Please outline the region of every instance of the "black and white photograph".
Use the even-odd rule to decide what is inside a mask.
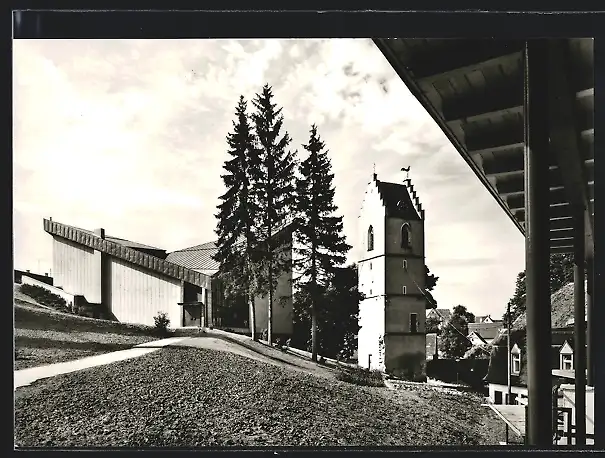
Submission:
[[[14,344],[14,449],[300,449],[309,448],[432,449],[601,448],[604,444],[595,429],[595,381],[599,327],[594,325],[595,41],[593,37],[459,37],[275,38],[205,38],[196,38],[14,38],[12,42],[12,190]]]

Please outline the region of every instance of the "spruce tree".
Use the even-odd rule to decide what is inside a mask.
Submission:
[[[311,303],[311,322],[312,360],[317,361],[317,326],[318,308],[320,304],[322,292],[328,285],[336,270],[346,259],[346,254],[350,248],[342,234],[343,227],[342,216],[336,216],[337,207],[334,203],[335,190],[332,183],[334,176],[331,172],[331,162],[314,124],[310,131],[309,143],[302,146],[310,154],[300,165],[296,186],[296,206],[298,242],[296,268],[299,275],[298,282],[301,288],[308,291]]]
[[[243,294],[250,306],[250,321],[252,336],[256,340],[256,321],[254,305],[255,281],[258,261],[255,255],[255,248],[258,244],[254,227],[259,211],[253,190],[260,171],[258,152],[254,147],[254,137],[247,113],[247,103],[241,95],[236,108],[236,119],[233,123],[233,131],[227,135],[228,153],[231,157],[223,166],[225,173],[221,176],[227,191],[219,198],[222,202],[218,205],[217,224],[216,232],[218,236],[217,249],[214,259],[220,263],[218,277],[225,286],[225,297],[233,299]]]
[[[295,156],[287,148],[291,142],[291,138],[285,130],[282,135],[283,121],[282,109],[273,102],[273,93],[271,88],[267,83],[260,93],[256,95],[253,101],[255,112],[252,116],[255,128],[255,145],[259,160],[261,173],[258,180],[255,184],[255,194],[259,212],[258,217],[258,233],[263,243],[259,259],[264,268],[265,278],[259,277],[257,284],[259,293],[269,294],[268,309],[268,327],[267,331],[269,345],[273,342],[273,329],[272,316],[274,299],[273,294],[279,275],[290,267],[281,257],[275,255],[276,241],[273,236],[276,227],[285,222],[287,214],[293,210],[295,198],[294,194],[295,186],[294,182]]]

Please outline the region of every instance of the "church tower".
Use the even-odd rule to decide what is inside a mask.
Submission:
[[[358,343],[358,364],[362,367],[376,369],[417,381],[426,380],[426,356],[425,311],[428,306],[425,294],[424,212],[409,178],[402,184],[379,181],[375,173],[365,193],[359,217],[358,272],[358,288],[366,297],[360,304]]]

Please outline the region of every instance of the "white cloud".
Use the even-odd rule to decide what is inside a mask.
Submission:
[[[108,233],[173,250],[213,239],[218,196],[222,193],[221,168],[226,157],[225,142],[239,94],[250,100],[267,81],[273,87],[277,103],[284,108],[285,126],[293,137],[292,150],[307,142],[310,123],[316,123],[332,157],[336,189],[336,202],[345,219],[345,233],[350,243],[357,242],[359,204],[375,163],[380,180],[401,181],[400,167],[412,165],[412,177],[427,213],[426,240],[428,265],[440,279],[434,294],[443,307],[463,303],[476,313],[500,314],[514,289],[515,274],[523,268],[523,239],[416,99],[412,96],[375,46],[365,40],[31,40],[14,42],[14,135],[15,263],[19,266],[36,270],[38,260],[50,267],[50,239],[42,230],[41,218],[48,217],[84,228],[105,227]]]

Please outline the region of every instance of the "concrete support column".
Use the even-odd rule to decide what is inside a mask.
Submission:
[[[593,300],[594,278],[594,263],[593,258],[587,258],[586,262],[587,272],[587,302],[586,307],[587,329],[587,385],[594,387],[594,374],[595,352],[596,348],[594,342],[594,333],[593,320],[594,316],[593,311]]]
[[[528,379],[527,440],[529,445],[538,446],[552,446],[552,404],[550,354],[551,348],[551,311],[549,278],[550,274],[549,219],[549,142],[548,41],[543,39],[534,39],[526,42],[524,53],[524,91],[525,187],[526,272],[527,302],[527,366]]]
[[[585,296],[585,241],[584,208],[577,205],[574,209],[573,225],[574,241],[574,337],[575,342],[574,349],[575,387],[575,416],[576,434],[574,444],[582,446],[586,444],[586,385],[585,381],[586,363],[586,355]]]
[[[206,311],[205,322],[206,320],[205,326],[214,326],[213,317],[213,310],[212,303],[213,297],[211,285],[208,285],[205,289],[205,299]]]
[[[107,268],[107,256],[100,251],[95,250],[94,253],[96,268],[99,276],[98,291],[96,286],[94,289],[96,290],[95,294],[89,293],[86,298],[90,303],[100,303],[107,310],[109,310],[109,304],[107,304],[107,294],[109,282],[108,283]],[[105,232],[104,228],[94,229],[94,234],[102,239],[105,239]]]

